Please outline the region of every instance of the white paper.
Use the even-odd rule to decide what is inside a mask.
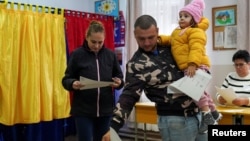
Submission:
[[[168,93],[184,93],[189,96],[193,99],[197,101],[199,101],[199,100],[204,93],[206,88],[210,81],[212,77],[211,76],[211,75],[207,73],[202,70],[198,69],[193,77],[184,76],[184,77],[174,82],[168,86]]]
[[[233,89],[234,88],[227,88],[223,89],[216,86],[215,87],[216,89],[219,95],[220,95],[227,101],[226,105],[235,105],[231,103],[233,102],[232,101],[236,98],[237,98],[237,97]]]
[[[84,84],[84,87],[80,88],[80,90],[89,89],[101,87],[104,87],[109,86],[115,82],[98,81],[94,80],[93,80],[80,76],[80,81],[83,86]]]

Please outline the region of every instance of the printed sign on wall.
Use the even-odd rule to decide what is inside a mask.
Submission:
[[[95,13],[108,15],[111,16],[118,17],[119,15],[119,0],[102,0],[100,1],[96,1],[95,4]]]
[[[115,47],[120,47],[125,46],[125,21],[124,16],[122,11],[120,11],[119,14],[119,19],[114,21],[115,27],[114,33],[115,39]]]

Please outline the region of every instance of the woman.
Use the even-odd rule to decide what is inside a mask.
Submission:
[[[123,74],[120,67],[119,63],[114,52],[104,47],[105,33],[104,27],[101,22],[96,21],[92,21],[89,26],[86,33],[86,38],[82,47],[78,48],[72,52],[65,73],[65,75],[62,80],[62,84],[66,90],[73,91],[73,95],[71,109],[70,113],[74,118],[76,123],[76,127],[77,135],[79,141],[101,141],[103,135],[109,131],[111,117],[113,112],[114,99],[113,96],[113,88],[120,89],[124,86],[123,78]],[[89,89],[84,89],[84,84],[79,81],[80,76],[90,79],[98,81],[114,81],[110,86],[93,88]]]
[[[237,98],[232,101],[232,105],[233,104],[237,106],[250,106],[250,75],[249,71],[250,65],[250,56],[248,51],[244,50],[238,50],[233,56],[232,61],[234,62],[234,66],[236,71],[234,72],[229,73],[226,77],[221,87],[222,88],[233,88],[237,96]],[[217,94],[217,99],[219,104],[225,105],[227,102],[221,95]]]

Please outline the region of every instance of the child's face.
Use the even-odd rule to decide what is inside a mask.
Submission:
[[[179,25],[181,28],[185,28],[192,25],[193,24],[192,15],[187,12],[183,11],[182,10],[179,14]]]

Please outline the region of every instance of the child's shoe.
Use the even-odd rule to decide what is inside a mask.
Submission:
[[[207,133],[208,129],[208,125],[216,125],[217,123],[213,117],[211,113],[212,112],[202,112],[202,116],[201,123],[199,130],[199,133]]]
[[[221,113],[220,113],[216,110],[214,111],[211,112],[211,113],[216,122],[218,122],[221,118],[222,120],[222,116],[223,117]]]

